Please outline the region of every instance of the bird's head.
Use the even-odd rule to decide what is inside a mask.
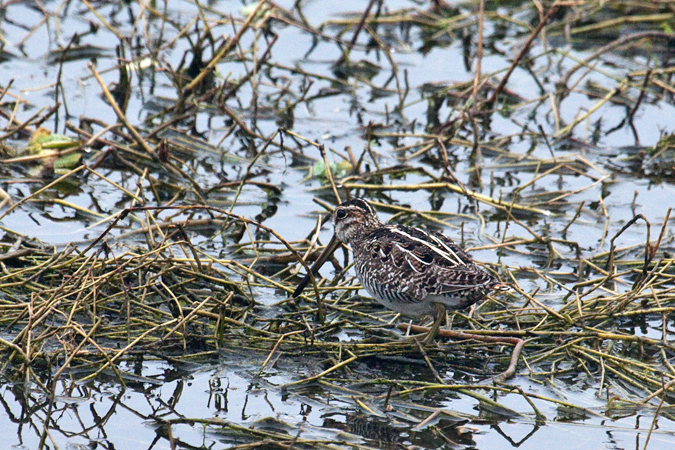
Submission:
[[[334,226],[335,234],[340,241],[348,244],[357,236],[363,233],[368,232],[382,225],[373,208],[364,200],[358,198],[344,202],[335,208],[331,218]]]

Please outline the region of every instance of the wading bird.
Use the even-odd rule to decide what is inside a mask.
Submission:
[[[332,215],[335,235],[310,269],[314,275],[342,242],[351,246],[354,256],[354,268],[363,287],[377,302],[398,313],[415,318],[429,315],[434,317],[433,326],[423,340],[426,344],[435,338],[448,310],[463,309],[481,300],[492,290],[507,288],[476,263],[450,239],[439,233],[401,225],[388,225],[381,222],[372,207],[363,199],[355,198],[338,205]],[[299,296],[311,279],[308,273],[294,292],[293,297]]]

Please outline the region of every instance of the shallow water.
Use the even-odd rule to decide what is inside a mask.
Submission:
[[[90,382],[59,381],[48,434],[43,435],[48,395],[36,383],[23,384],[7,374],[0,384],[0,429],[5,430],[5,448],[38,448],[42,436],[50,448],[230,448],[267,439],[268,448],[464,448],[497,449],[583,448],[642,449],[666,449],[675,445],[673,410],[663,408],[652,428],[658,401],[641,410],[620,401],[637,401],[648,394],[608,374],[599,393],[600,377],[575,366],[563,376],[532,376],[522,364],[512,384],[528,394],[575,405],[567,409],[550,401],[530,397],[541,418],[520,392],[495,394],[483,367],[496,374],[505,368],[482,348],[470,355],[445,342],[433,355],[440,377],[449,384],[486,385],[474,391],[512,410],[500,410],[450,387],[384,400],[389,389],[404,390],[399,381],[436,383],[416,348],[404,351],[406,359],[368,358],[349,366],[349,370],[324,377],[325,384],[285,385],[320,373],[335,362],[327,349],[285,350],[257,377],[270,349],[243,338],[221,348],[216,357],[177,362],[152,355],[120,364],[126,387],[110,372]],[[511,238],[530,238],[530,232],[579,244],[551,243],[560,256],[550,262],[550,247],[528,243],[515,250],[477,249],[471,256],[516,275],[522,287],[551,309],[561,307],[566,290],[578,280],[578,260],[609,251],[611,238],[637,213],[649,219],[653,242],[675,197],[672,168],[660,173],[652,166],[630,163],[636,154],[672,131],[673,95],[650,89],[630,125],[624,123],[627,107],[610,101],[576,127],[570,138],[554,139],[556,131],[590,109],[607,93],[591,95],[597,85],[611,91],[629,72],[670,66],[670,49],[662,42],[638,50],[607,53],[588,74],[581,68],[569,82],[582,81],[561,103],[557,120],[548,97],[564,72],[608,42],[597,36],[567,40],[553,29],[546,43],[538,40],[531,50],[531,71],[516,68],[507,86],[518,97],[511,110],[485,119],[480,174],[474,172],[470,146],[450,143],[447,155],[455,177],[476,193],[510,200],[514,188],[528,184],[516,200],[552,213],[515,212],[521,227],[494,209],[447,190],[352,191],[385,204],[444,213],[445,233],[468,247],[480,247]],[[270,61],[276,64],[245,85],[226,103],[247,125],[268,138],[280,126],[283,107],[306,96],[293,109],[292,132],[327,146],[329,161],[337,163],[348,145],[359,158],[367,146],[363,171],[407,165],[439,177],[444,174],[436,150],[412,157],[431,119],[428,89],[474,79],[475,62],[465,65],[465,43],[477,29],[471,26],[448,34],[411,24],[380,25],[378,33],[390,43],[395,70],[382,50],[365,51],[365,32],[349,58],[377,65],[372,76],[337,78],[332,65],[343,53],[333,40],[321,40],[313,47],[313,34],[275,21],[271,28],[278,36]],[[118,82],[115,48],[120,42],[82,2],[46,2],[43,7],[55,14],[29,34],[44,16],[34,4],[19,3],[6,6],[0,26],[10,57],[0,64],[0,84],[28,103],[16,110],[21,121],[53,103],[60,71],[62,107],[41,126],[66,135],[65,123],[89,116],[110,124],[118,121],[87,66],[91,61],[107,83]],[[105,180],[91,176],[57,186],[1,218],[0,238],[8,246],[21,234],[61,249],[73,242],[83,248],[107,228],[106,218],[132,204],[128,196]],[[317,149],[286,136],[285,144],[305,153],[306,159],[274,151],[251,169],[255,179],[280,187],[280,195],[246,184],[233,207],[237,215],[258,219],[289,241],[303,240],[316,227],[317,197],[333,205],[333,193],[306,169],[322,158]],[[150,14],[140,14],[141,4],[100,4],[97,10],[125,36],[131,36],[136,60],[160,36],[175,43],[160,50],[162,66],[134,72],[127,116],[135,126],[152,129],[162,122],[154,115],[177,98],[165,67],[177,68],[191,43],[172,26]],[[232,121],[225,113],[203,106],[193,124],[178,127],[186,135],[191,127],[205,142],[203,149],[191,142],[182,167],[204,191],[222,182],[242,179],[253,156],[249,137],[228,131]],[[490,15],[485,23],[486,43],[481,72],[499,80],[528,35],[523,28]],[[0,166],[0,186],[16,201],[46,185],[26,164],[4,164]],[[364,3],[316,1],[300,3],[303,16],[314,26],[363,14]],[[214,37],[234,34],[227,15],[243,16],[239,2],[212,1],[204,12]],[[664,328],[673,335],[673,321],[641,317],[624,319],[621,331],[660,340]],[[640,261],[646,237],[644,221],[639,221],[616,239],[624,260]],[[230,236],[190,229],[192,243],[210,255],[232,258]],[[275,317],[288,295],[269,285],[251,287],[260,317]],[[185,26],[199,13],[193,3],[173,0],[153,8],[164,9],[173,22]],[[198,203],[187,181],[151,167],[153,177],[186,189],[182,195],[167,187],[165,201],[177,194],[181,204]],[[147,184],[135,174],[112,166],[100,168],[109,180],[132,192]],[[143,235],[125,236],[137,223],[112,228],[109,243],[116,251],[143,242]],[[380,335],[348,327],[334,331],[329,340],[354,345]],[[218,64],[219,81],[239,79],[253,64],[231,59]],[[529,2],[509,2],[496,12],[529,23],[536,19]],[[399,176],[382,175],[383,185],[413,185],[430,181],[430,175],[412,171]],[[206,196],[209,205],[231,208],[235,191],[217,189]],[[60,65],[58,50],[65,48],[75,32],[80,35],[78,56]],[[451,122],[463,114],[447,100],[437,111],[440,122]],[[383,1],[382,11],[429,6],[411,1]],[[658,257],[672,258],[673,244],[669,223]],[[26,147],[29,138],[15,135],[4,143],[18,150]],[[423,217],[403,213],[394,221],[428,225]],[[394,316],[370,305],[364,310],[387,322]],[[322,33],[334,37],[341,31],[338,23],[327,23]],[[446,412],[426,426],[415,428],[439,408]],[[535,269],[561,282],[562,288],[533,275]],[[549,167],[564,161],[575,170],[561,169],[545,175]],[[395,74],[407,95],[402,100],[391,77]],[[471,13],[473,4],[455,2],[460,13]],[[324,226],[319,239],[327,243],[333,230]],[[266,47],[266,39],[257,34],[258,56]],[[388,220],[396,211],[381,207],[380,218]],[[553,371],[546,361],[533,368],[537,372]],[[462,129],[455,138],[470,141],[472,133]],[[250,48],[252,33],[243,36],[241,48]],[[290,12],[296,2],[284,1],[277,5]],[[640,91],[631,88],[626,96],[634,103]],[[12,340],[14,330],[1,330],[3,339]],[[440,34],[435,41],[424,40],[431,31]],[[539,126],[549,138],[551,149],[539,134]],[[77,210],[53,199],[66,201],[87,211]],[[280,67],[301,67],[305,75]],[[512,300],[511,307],[523,306],[523,299]],[[371,121],[374,140],[366,137]],[[583,202],[578,218],[566,228]],[[70,373],[73,381],[85,375]],[[337,313],[328,320],[345,319]]]

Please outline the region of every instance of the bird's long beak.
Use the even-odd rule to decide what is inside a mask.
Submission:
[[[340,245],[340,241],[334,235],[323,251],[317,259],[312,266],[310,270],[312,275],[316,276],[319,270],[322,266]],[[299,296],[310,282],[312,278],[309,272],[303,279],[300,283],[296,289],[293,294],[293,299]]]

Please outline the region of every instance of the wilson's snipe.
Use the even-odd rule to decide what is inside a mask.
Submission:
[[[447,310],[458,310],[476,303],[492,290],[505,287],[490,274],[474,263],[472,259],[450,239],[439,233],[424,231],[418,228],[396,225],[385,225],[380,221],[372,207],[362,199],[357,198],[340,204],[331,215],[335,231],[333,238],[311,268],[315,275],[321,266],[342,242],[350,245],[354,254],[354,264],[357,275],[362,285],[372,297],[387,308],[407,316],[416,317],[431,315],[436,318],[424,342],[430,342],[437,334]],[[292,296],[299,296],[311,279],[308,273]]]

